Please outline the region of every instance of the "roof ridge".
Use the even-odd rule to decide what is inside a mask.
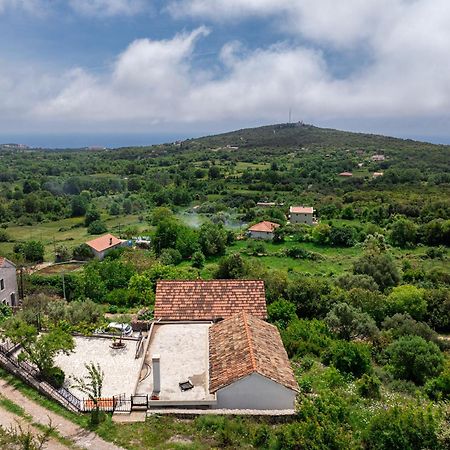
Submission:
[[[243,319],[246,336],[249,349],[250,357],[253,371],[257,371],[257,369],[256,362],[251,339],[251,335],[247,320],[247,314],[244,312],[242,312]]]

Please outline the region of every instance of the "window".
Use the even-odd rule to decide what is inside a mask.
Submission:
[[[0,290],[4,290],[5,288],[4,279],[0,279]]]

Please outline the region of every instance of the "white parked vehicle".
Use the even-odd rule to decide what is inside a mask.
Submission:
[[[131,325],[125,323],[111,322],[107,327],[105,331],[106,333],[115,334],[122,334],[122,336],[129,336],[131,335],[133,330],[132,329]]]

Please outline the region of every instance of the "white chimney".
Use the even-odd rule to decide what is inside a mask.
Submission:
[[[155,394],[159,394],[161,385],[160,372],[160,355],[155,353],[152,357],[152,361],[153,383],[153,393]]]

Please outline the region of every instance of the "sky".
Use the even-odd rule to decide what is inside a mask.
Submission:
[[[58,147],[143,145],[267,124],[288,122],[290,109],[292,121],[301,121],[319,126],[425,140],[438,143],[450,143],[450,2],[446,0],[65,0],[0,0],[0,142],[16,142],[36,146]]]

